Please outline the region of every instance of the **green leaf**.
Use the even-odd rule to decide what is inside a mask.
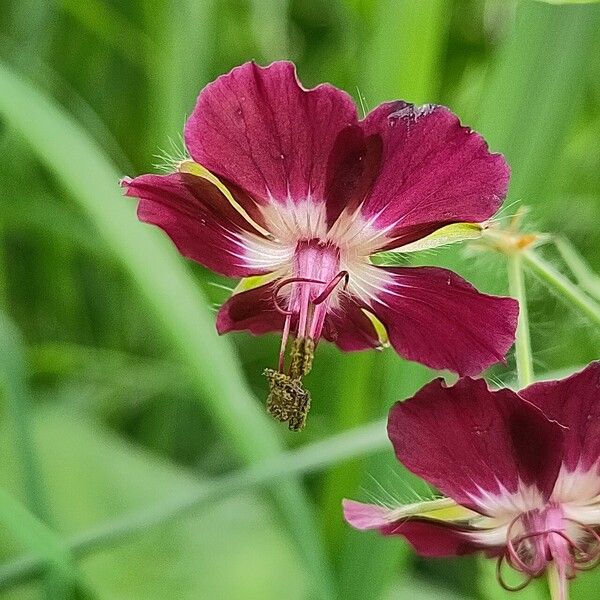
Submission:
[[[17,463],[23,483],[23,487],[29,508],[33,512],[40,518],[46,518],[47,509],[44,496],[42,479],[39,474],[35,451],[31,438],[30,425],[30,410],[29,393],[26,387],[26,380],[24,346],[20,332],[4,313],[0,311],[0,395],[6,399],[8,408],[8,416],[12,425],[10,438],[18,451]]]
[[[486,138],[492,150],[504,153],[512,169],[510,198],[524,200],[533,207],[547,201],[544,195],[578,107],[583,100],[585,89],[581,82],[590,57],[593,53],[594,35],[600,26],[600,6],[581,6],[570,9],[548,6],[538,2],[523,2],[518,6],[514,29],[499,54],[482,100],[480,116],[476,124]]]

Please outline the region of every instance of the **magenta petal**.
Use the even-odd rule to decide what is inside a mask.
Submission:
[[[451,271],[434,267],[403,267],[399,268],[378,268],[376,277],[380,277],[376,301],[372,301],[372,308],[387,328],[391,344],[401,356],[421,363],[435,369],[449,369],[461,375],[476,375],[492,364],[502,361],[514,340],[518,314],[518,303],[512,298],[490,296],[481,293],[463,279]]]
[[[178,173],[167,175],[143,175],[132,180],[126,179],[122,183],[127,195],[139,198],[138,216],[141,221],[156,225],[165,231],[174,242],[181,254],[223,275],[241,277],[269,272],[264,266],[253,266],[245,248],[245,241],[251,235],[255,243],[260,243],[263,238],[249,232],[250,226],[211,183],[198,177],[194,178],[193,186],[186,183],[185,177]]]
[[[396,403],[391,409],[388,422],[388,432],[398,459],[409,469],[463,506],[486,513],[484,494],[500,495],[516,492],[520,485],[535,485],[546,500],[551,494],[561,463],[562,430],[557,424],[548,420],[541,411],[510,390],[489,391],[485,381],[466,378],[447,388],[440,378],[425,386],[410,400]]]
[[[378,529],[389,524],[389,520],[386,518],[389,512],[387,508],[378,505],[368,504],[346,499],[344,499],[342,504],[345,521],[353,527],[360,530]]]
[[[366,135],[380,134],[383,144],[380,174],[362,209],[363,214],[368,218],[373,218],[375,227],[390,228],[392,237],[394,227],[437,222],[481,222],[493,216],[506,194],[509,177],[509,169],[502,155],[490,153],[482,136],[461,125],[458,118],[446,107],[431,105],[419,107],[399,101],[381,105],[368,115],[362,124]]]
[[[327,221],[330,228],[345,208],[351,214],[360,206],[370,191],[378,175],[380,166],[382,147],[380,135],[365,136],[364,132],[359,125],[345,129],[338,135],[328,161],[325,193],[327,205]]]
[[[419,555],[429,557],[442,557],[463,555],[479,551],[483,548],[475,544],[466,538],[465,531],[452,525],[442,524],[423,519],[412,519],[390,524],[380,529],[383,535],[399,535],[404,536]]]
[[[234,182],[256,198],[265,201],[271,198],[282,202],[288,199],[303,200],[310,196],[317,201],[323,201],[328,157],[341,130],[357,123],[356,109],[350,96],[330,85],[323,84],[311,90],[303,89],[297,80],[294,64],[287,62],[276,62],[265,68],[260,67],[253,63],[247,63],[218,78],[201,92],[194,110],[185,127],[185,142],[193,158],[209,170]]]
[[[564,466],[571,472],[578,470],[586,471],[597,465],[600,458],[600,362],[593,362],[583,370],[561,380],[536,383],[519,392],[522,397],[539,407],[547,417],[556,421],[564,427]]]
[[[355,351],[375,348],[381,345],[373,324],[362,310],[360,304],[352,298],[345,294],[341,294],[338,307],[330,310],[326,318],[323,333],[324,338],[334,343],[341,349],[345,351]]]
[[[476,551],[481,548],[465,538],[464,531],[455,526],[439,523],[424,519],[408,519],[404,518],[395,522],[389,522],[389,510],[382,506],[362,503],[350,500],[343,500],[343,506],[344,518],[348,524],[359,530],[375,530],[384,535],[400,535],[405,537],[420,555],[434,557],[460,555]]]
[[[219,334],[235,331],[248,331],[256,335],[283,330],[285,317],[275,309],[273,294],[275,283],[270,283],[249,290],[232,295],[221,307],[218,313],[216,324]]]

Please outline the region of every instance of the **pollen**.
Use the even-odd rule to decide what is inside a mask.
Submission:
[[[291,360],[290,365],[290,375],[292,378],[299,379],[310,372],[313,363],[315,347],[315,342],[310,338],[298,338],[295,339],[290,352],[290,356]]]
[[[288,423],[288,428],[292,431],[299,431],[304,428],[311,401],[309,393],[299,379],[272,369],[267,369],[263,372],[269,382],[269,394],[267,400],[267,411],[278,421]]]

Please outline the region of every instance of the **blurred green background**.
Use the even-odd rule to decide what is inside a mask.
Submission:
[[[341,521],[340,498],[408,501],[429,491],[396,464],[385,437],[383,420],[392,401],[408,397],[434,374],[387,351],[345,355],[323,344],[308,382],[314,398],[307,430],[295,435],[269,421],[263,407],[266,389],[260,372],[275,361],[279,340],[239,334],[218,338],[214,331],[214,312],[234,284],[180,258],[164,235],[135,221],[135,201],[121,197],[118,178],[156,170],[165,155],[180,153],[182,127],[200,89],[218,75],[247,60],[293,59],[306,86],[329,80],[362,100],[368,110],[388,98],[444,103],[485,135],[493,149],[505,153],[513,169],[510,196],[500,216],[509,218],[521,204],[531,207],[528,228],[566,234],[593,267],[600,258],[600,6],[499,0],[0,0],[0,597],[13,600],[34,598],[163,599],[498,599],[511,596],[496,585],[493,566],[478,558],[423,561],[401,540],[352,531]],[[536,374],[571,368],[598,357],[598,327],[527,276]],[[418,259],[455,268],[485,291],[506,293],[506,266],[502,257],[451,248]],[[573,598],[594,598],[600,582],[599,571],[580,577],[573,587]],[[514,381],[514,358],[489,373],[493,381]],[[546,585],[538,581],[514,598],[547,598]],[[556,251],[546,249],[545,256],[564,270]]]

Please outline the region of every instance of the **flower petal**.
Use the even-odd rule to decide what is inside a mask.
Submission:
[[[482,136],[461,125],[458,118],[446,107],[431,105],[419,107],[399,101],[383,104],[370,113],[362,123],[366,135],[380,134],[383,145],[380,172],[371,192],[362,207],[362,212],[375,228],[386,230],[386,238],[394,238],[396,228],[427,223],[483,222],[495,213],[506,194],[509,177],[509,169],[502,155],[490,153]]]
[[[356,529],[363,530],[378,529],[390,523],[389,516],[390,510],[384,506],[370,504],[344,499],[342,502],[343,511],[346,522]]]
[[[594,362],[581,371],[561,380],[536,383],[518,392],[522,397],[539,407],[549,419],[555,420],[564,427],[564,465],[569,472],[580,471],[587,471],[593,467],[597,467],[600,460],[600,362]]]
[[[219,334],[235,331],[248,331],[253,334],[258,335],[283,329],[285,317],[275,309],[273,294],[276,286],[276,282],[269,283],[234,294],[221,306],[217,316],[216,326]]]
[[[417,553],[422,556],[431,557],[459,556],[476,552],[482,550],[483,546],[472,542],[468,537],[468,531],[454,526],[424,519],[411,519],[406,521],[389,525],[380,531],[385,535],[399,535],[404,536]]]
[[[138,217],[142,221],[156,225],[166,232],[183,255],[196,261],[210,269],[227,276],[246,276],[266,273],[275,269],[289,258],[285,250],[255,232],[255,228],[226,200],[219,190],[208,180],[185,173],[175,173],[167,175],[143,175],[134,179],[125,179],[122,183],[127,195],[139,198]]]
[[[382,347],[386,342],[384,330],[378,330],[376,324],[373,320],[374,316],[369,314],[360,304],[346,294],[340,294],[338,306],[329,310],[325,322],[322,335],[326,339],[334,343],[341,349],[345,351],[355,351]]]
[[[391,344],[401,356],[421,363],[435,369],[449,369],[463,375],[476,375],[489,366],[502,360],[514,341],[518,312],[518,303],[511,298],[490,296],[481,293],[452,271],[434,267],[377,267],[370,265],[351,273],[350,281],[354,283],[353,291],[364,296],[365,301],[370,302],[371,308],[387,328]]]
[[[358,125],[343,129],[337,137],[328,161],[325,193],[327,205],[327,223],[331,228],[345,209],[347,215],[353,215],[369,193],[379,173],[382,149],[381,137],[377,134],[366,136],[362,128]]]
[[[398,459],[410,470],[462,505],[482,513],[493,515],[495,507],[508,497],[530,487],[545,500],[549,497],[559,472],[561,459],[562,430],[557,424],[548,420],[541,411],[510,390],[489,391],[484,380],[465,378],[448,388],[440,378],[425,386],[410,400],[396,403],[391,409],[388,422],[388,433]]]
[[[262,235],[269,238],[273,237],[271,233],[265,229],[267,225],[263,214],[256,203],[240,188],[229,182],[227,186],[213,174],[201,165],[191,160],[185,160],[180,163],[178,169],[184,183],[193,191],[199,186],[203,190],[205,186],[203,179],[213,184],[222,194],[227,202],[220,201],[216,208],[225,212],[243,228],[253,232],[257,231]],[[240,222],[239,216],[243,217]]]
[[[475,544],[468,539],[468,531],[450,523],[422,518],[406,518],[390,521],[391,510],[378,505],[366,504],[349,500],[343,500],[344,519],[353,527],[360,530],[367,530],[374,529],[385,535],[403,535],[418,553],[424,556],[437,557],[445,556],[460,555],[480,550],[483,546]]]
[[[218,78],[201,92],[193,113],[185,125],[185,142],[193,158],[212,172],[237,184],[258,200],[265,202],[271,199],[281,202],[305,200],[309,197],[317,201],[323,201],[328,159],[338,135],[344,128],[357,124],[356,108],[350,96],[330,85],[323,84],[311,90],[303,89],[299,83],[292,63],[281,61],[264,68],[252,63],[247,63]]]

